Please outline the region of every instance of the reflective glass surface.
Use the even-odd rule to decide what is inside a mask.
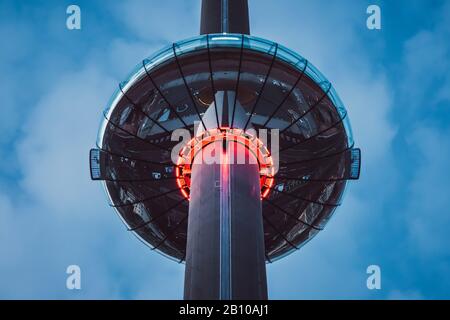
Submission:
[[[359,176],[360,154],[354,152],[352,135],[347,111],[332,86],[320,72],[303,57],[282,46],[267,40],[245,35],[218,34],[197,37],[176,43],[161,50],[138,65],[126,80],[120,84],[105,108],[97,142],[99,153],[92,154],[93,177],[103,180],[111,203],[131,231],[153,249],[179,261],[184,261],[186,244],[188,204],[177,188],[173,164],[170,157],[171,150],[178,141],[171,141],[171,132],[178,128],[186,128],[193,134],[195,121],[200,121],[207,108],[214,102],[215,93],[219,91],[236,91],[237,100],[245,111],[248,127],[280,129],[280,169],[275,178],[275,186],[268,198],[263,201],[264,230],[267,261],[274,261],[301,247],[322,229],[340,203],[347,180]]]

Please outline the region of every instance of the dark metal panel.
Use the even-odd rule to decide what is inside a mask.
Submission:
[[[224,159],[220,165],[220,242],[220,300],[231,300],[232,296],[232,278],[231,280],[232,264],[231,226],[234,210],[233,204],[231,200],[231,183],[232,179],[230,169],[230,165],[223,163]],[[228,109],[227,93],[224,97],[222,105],[222,114],[224,114],[224,109]],[[221,143],[216,143],[216,148],[217,146]],[[227,155],[224,156],[228,159]]]
[[[231,210],[231,228],[232,294],[232,298],[238,300],[267,300],[267,290],[264,238],[262,208],[260,197],[259,166],[256,164],[235,164],[230,166]],[[249,158],[250,154],[246,154],[244,158]],[[244,150],[248,153],[247,149]]]
[[[222,1],[220,0],[202,0],[201,17],[200,34],[218,33],[222,33],[221,23],[222,7],[221,9]]]
[[[186,264],[185,275],[184,298],[188,300],[218,300],[220,287],[220,258],[219,253],[220,243],[219,239],[220,231],[220,188],[217,181],[220,181],[220,166],[217,164],[194,164],[192,170],[188,225],[188,233],[186,251]]]
[[[219,300],[219,294],[220,265],[219,249],[220,219],[219,211],[220,201],[220,195],[217,183],[215,182],[219,180],[220,172],[220,166],[215,164],[207,165],[198,164],[193,166],[192,172],[191,195],[189,206],[188,233],[186,251],[186,266],[184,288],[184,298],[187,300]]]
[[[248,2],[247,0],[202,0],[201,21],[200,34],[223,33],[231,33],[250,34]]]
[[[226,32],[233,33],[250,34],[249,17],[248,0],[227,0],[228,4],[228,31]]]
[[[191,300],[206,299],[241,299],[262,300],[267,299],[267,289],[265,263],[265,254],[258,164],[194,164],[192,172],[191,195],[189,210],[188,233],[186,253],[185,299]],[[212,147],[219,151],[222,147],[222,141],[218,141],[205,147],[205,153],[210,154]],[[229,288],[223,288],[223,283],[229,283]],[[226,170],[226,177],[221,177]],[[234,147],[235,151],[243,149]],[[225,171],[223,166],[228,167]]]

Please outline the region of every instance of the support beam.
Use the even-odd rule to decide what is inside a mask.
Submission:
[[[244,146],[234,141],[225,141],[220,139],[204,147],[195,158],[192,166],[186,254],[185,287],[185,300],[223,300],[238,299],[267,300],[267,292],[263,222],[259,165],[255,156]],[[242,128],[245,122],[246,114],[239,101],[235,101],[235,91],[221,91],[216,93],[214,101],[205,112],[202,119],[207,130],[211,130],[220,127],[228,127],[234,110],[234,123]],[[197,135],[205,129],[199,125]]]
[[[248,2],[248,0],[202,0],[201,21],[200,34],[223,33],[229,33],[250,34]]]
[[[226,148],[221,162],[213,164],[194,164],[192,169],[191,194],[189,209],[187,246],[184,298],[188,300],[225,300],[236,299],[263,300],[267,299],[267,291],[262,211],[260,195],[259,168],[258,163],[249,161],[245,164],[233,164],[230,159],[238,159],[237,152],[245,153],[246,160],[254,156],[244,147],[238,147],[235,142],[230,142],[224,146],[223,141],[218,141],[205,147],[204,154],[213,154],[219,150]]]

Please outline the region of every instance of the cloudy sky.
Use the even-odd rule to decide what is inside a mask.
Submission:
[[[128,232],[107,203],[101,184],[89,180],[88,150],[94,146],[102,110],[119,83],[137,63],[164,45],[198,34],[200,0],[58,1],[7,1],[0,2],[0,36],[3,40],[0,55],[0,298],[113,299],[182,299],[184,267],[152,252]],[[344,202],[324,231],[297,253],[268,266],[269,297],[274,299],[343,298],[366,298],[371,299],[450,298],[450,72],[450,1],[426,0],[367,1],[363,0],[249,0],[252,34],[271,39],[299,52],[320,69],[334,85],[348,109],[356,143],[363,153],[361,180],[350,184]],[[66,7],[74,2],[81,7],[82,30],[71,31],[66,28]],[[66,290],[66,267],[72,264],[80,265],[82,272],[82,290]],[[368,30],[366,9],[371,4],[380,5],[382,14],[382,30]],[[368,290],[366,268],[374,264],[381,266],[382,290]]]

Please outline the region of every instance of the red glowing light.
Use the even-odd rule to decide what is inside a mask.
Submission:
[[[259,165],[261,192],[261,199],[267,198],[274,183],[275,167],[274,169],[273,160],[267,148],[260,139],[240,129],[221,128],[206,131],[189,141],[181,150],[177,162],[176,172],[177,184],[185,198],[189,199],[190,193],[191,172],[195,157],[201,153],[205,146],[215,142],[224,140],[234,142],[247,148],[255,157]],[[228,164],[228,157],[225,152],[221,158],[223,164]]]

